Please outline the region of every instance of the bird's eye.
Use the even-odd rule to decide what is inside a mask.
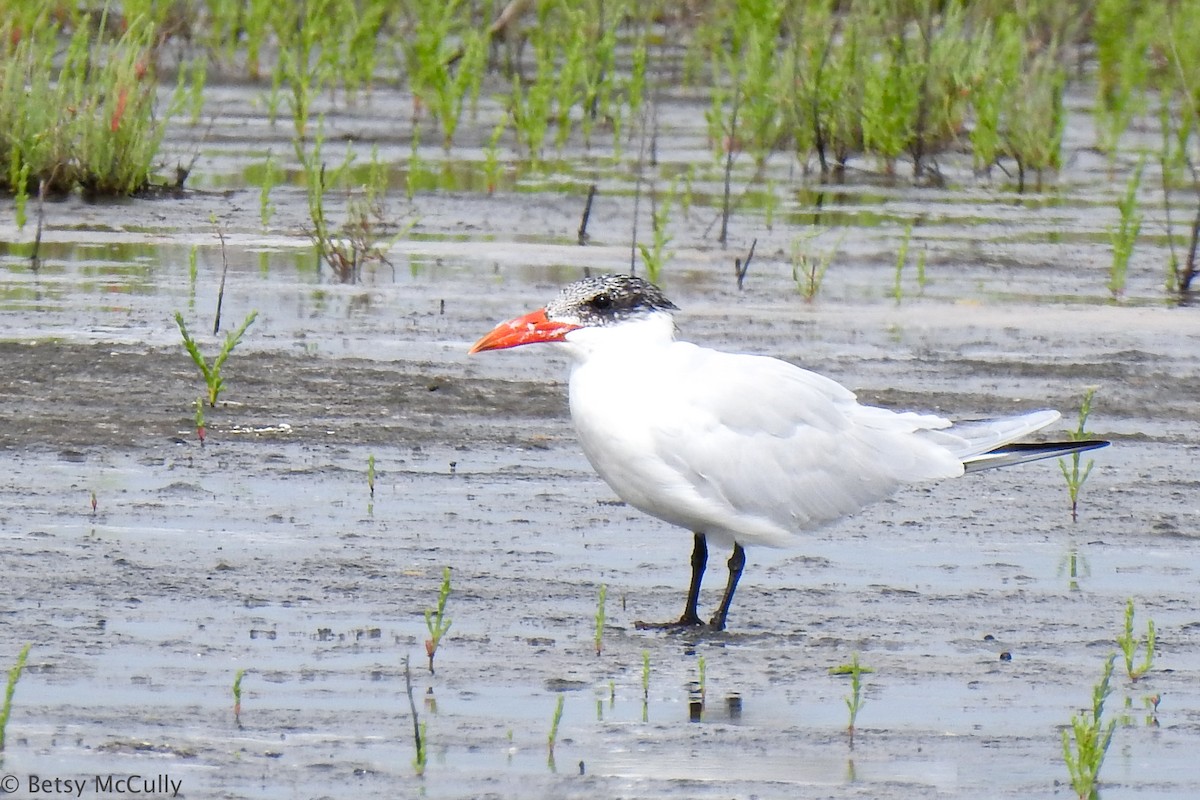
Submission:
[[[612,307],[613,302],[611,296],[607,294],[598,294],[590,301],[590,305],[595,309],[600,310],[606,310]]]

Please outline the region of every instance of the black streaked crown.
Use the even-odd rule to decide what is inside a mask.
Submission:
[[[670,312],[679,309],[653,284],[635,276],[623,274],[606,274],[577,281],[565,287],[559,295],[546,306],[546,315],[552,319],[570,321],[587,326],[603,326],[661,311]]]

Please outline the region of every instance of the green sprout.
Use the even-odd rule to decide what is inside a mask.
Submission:
[[[606,618],[605,611],[605,605],[607,590],[607,584],[600,586],[597,608],[595,619],[595,628],[594,639],[595,651],[597,656],[601,655],[603,632]]]
[[[194,244],[189,251],[188,264],[189,286],[189,309],[193,309],[195,304],[195,292],[198,274],[198,247]]]
[[[811,302],[815,300],[820,291],[826,273],[841,243],[840,238],[832,249],[816,257],[810,255],[805,243],[807,239],[815,237],[816,233],[793,239],[790,247],[792,279],[805,300]]]
[[[176,311],[175,318],[181,334],[184,347],[202,373],[208,389],[207,402],[210,407],[215,407],[218,398],[224,387],[224,382],[221,376],[221,368],[248,328],[257,317],[257,311],[252,311],[235,331],[229,332],[220,351],[210,365],[200,351],[199,346],[189,333],[181,313]]]
[[[3,705],[0,709],[0,752],[4,751],[6,729],[10,716],[13,698],[17,684],[23,672],[32,643],[28,643],[21,650],[13,667],[9,670]]]
[[[1134,662],[1141,639],[1134,634],[1134,599],[1128,599],[1125,610],[1123,632],[1115,639],[1122,652],[1127,674],[1131,682],[1135,682],[1152,669],[1156,640],[1156,630],[1154,620],[1148,620],[1145,644],[1146,650],[1141,664],[1136,666]]]
[[[1117,203],[1120,219],[1117,227],[1109,229],[1109,236],[1113,251],[1107,286],[1114,299],[1122,295],[1126,288],[1128,268],[1133,249],[1141,229],[1143,215],[1138,211],[1137,192],[1140,185],[1145,164],[1144,156],[1127,184],[1125,193]]]
[[[283,172],[273,154],[269,152],[263,167],[262,182],[260,190],[260,219],[263,229],[267,228],[276,208],[275,204],[271,202],[270,196],[272,190],[278,183],[283,176]]]
[[[667,257],[666,247],[672,239],[667,232],[671,209],[676,193],[676,187],[673,183],[670,188],[652,210],[652,243],[648,246],[639,242],[637,246],[647,271],[647,278],[652,282],[659,282]]]
[[[195,402],[195,410],[194,419],[195,427],[201,446],[204,445],[206,438],[206,424],[204,412],[204,397],[198,397]]]
[[[1081,470],[1081,454],[1076,452],[1071,455],[1069,468],[1067,459],[1059,458],[1059,465],[1067,485],[1071,507],[1072,522],[1076,522],[1078,518],[1078,496],[1094,465],[1094,459],[1088,459],[1085,467]],[[1086,431],[1086,423],[1091,411],[1092,403],[1097,387],[1090,387],[1086,391],[1079,411],[1077,429],[1070,434],[1071,441],[1083,441],[1092,435]]]
[[[557,698],[555,710],[552,718],[551,727],[548,736],[548,749],[552,760],[559,727],[563,712],[565,697],[561,692]]]
[[[897,251],[894,275],[893,297],[898,305],[901,303],[903,297],[902,278],[902,274],[907,262],[909,247],[913,230],[913,224],[910,222],[906,228]]]
[[[241,668],[236,671],[234,681],[232,687],[232,692],[234,700],[233,711],[236,723],[240,726],[241,699],[242,695],[242,681],[247,669]]]
[[[850,739],[851,746],[853,746],[853,739],[856,728],[856,719],[859,712],[865,704],[862,694],[862,675],[874,672],[873,668],[860,665],[858,653],[854,652],[850,663],[831,668],[829,671],[831,675],[842,675],[849,674],[851,678],[851,693],[845,700],[849,714],[849,719],[847,729]]]
[[[434,674],[434,658],[441,639],[451,627],[452,621],[445,617],[445,606],[451,590],[451,571],[449,567],[445,567],[443,571],[443,578],[439,593],[436,609],[426,609],[425,614],[425,620],[430,636],[425,642],[430,674]]]
[[[405,656],[404,661],[404,670],[407,696],[411,710],[415,743],[415,752],[412,764],[417,777],[423,777],[427,761],[427,746],[426,723],[420,722],[413,692],[409,657]]]

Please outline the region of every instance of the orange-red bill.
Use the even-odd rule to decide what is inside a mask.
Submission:
[[[534,343],[562,341],[567,333],[580,327],[574,324],[549,320],[543,308],[499,324],[491,331],[475,343],[469,351],[469,355],[484,351],[504,349]]]

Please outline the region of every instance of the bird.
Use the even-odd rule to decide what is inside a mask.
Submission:
[[[625,503],[645,513],[692,532],[691,580],[682,617],[665,623],[636,622],[639,629],[708,627],[715,631],[725,630],[730,606],[746,562],[745,546],[792,547],[807,533],[848,516],[907,485],[960,477],[965,473],[1080,452],[1108,445],[1102,440],[1033,443],[1016,441],[1060,419],[1058,411],[1044,410],[988,420],[955,422],[936,414],[892,410],[860,403],[853,392],[829,378],[774,357],[719,351],[676,339],[675,306],[656,285],[630,274],[606,274],[572,282],[542,308],[499,324],[470,347],[471,354],[539,343],[552,344],[570,356],[569,409],[583,451],[594,470]],[[710,541],[732,548],[725,589],[718,608],[706,624],[699,615],[698,606]]]

